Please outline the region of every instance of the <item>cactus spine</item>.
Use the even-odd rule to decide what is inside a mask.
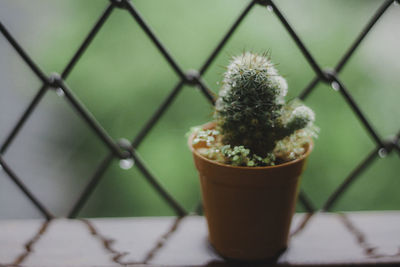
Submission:
[[[217,100],[215,110],[215,118],[217,122],[217,129],[222,135],[221,143],[225,145],[238,146],[243,146],[251,151],[251,153],[264,157],[271,153],[279,140],[291,135],[297,130],[304,128],[309,125],[314,121],[314,114],[312,110],[304,105],[294,104],[285,104],[284,98],[287,93],[288,87],[285,79],[279,75],[274,65],[267,54],[258,54],[246,52],[241,55],[234,57],[229,64],[225,73],[221,89]]]

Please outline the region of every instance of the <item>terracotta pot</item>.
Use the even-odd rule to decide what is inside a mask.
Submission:
[[[196,167],[199,173],[201,183],[204,211],[208,225],[210,242],[218,253],[227,258],[242,260],[264,260],[274,258],[287,247],[290,226],[295,207],[300,176],[304,169],[307,158],[312,149],[312,144],[307,147],[306,153],[300,158],[293,161],[275,166],[261,167],[239,167],[217,163],[199,154],[196,149],[205,145],[200,143],[193,146],[192,141],[195,136],[193,134],[189,139],[189,146],[192,151]],[[205,124],[203,129],[210,129],[214,127],[214,123]]]

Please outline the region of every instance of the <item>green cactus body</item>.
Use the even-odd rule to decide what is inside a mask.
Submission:
[[[215,118],[217,122],[217,130],[221,133],[223,145],[243,146],[258,156],[265,157],[272,152],[279,140],[291,135],[296,131],[305,127],[314,121],[314,115],[313,111],[304,105],[296,104],[285,104],[284,98],[287,93],[287,85],[286,81],[278,72],[266,54],[260,55],[247,52],[239,56],[233,58],[228,66],[224,76],[222,87],[217,100],[215,110]]]
[[[227,68],[215,107],[216,129],[208,129],[196,128],[196,137],[193,143],[204,142],[205,145],[199,151],[203,156],[221,163],[239,166],[269,166],[293,160],[305,152],[305,144],[311,141],[311,137],[317,137],[318,128],[313,125],[315,118],[313,111],[297,100],[286,104],[285,99],[288,87],[285,79],[280,75],[266,54],[261,55],[247,52],[233,58]]]

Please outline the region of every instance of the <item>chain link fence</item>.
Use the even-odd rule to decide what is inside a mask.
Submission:
[[[198,88],[212,106],[216,96],[204,80],[203,76],[223,49],[226,44],[249,13],[256,5],[260,5],[273,12],[284,27],[316,75],[301,92],[299,98],[305,101],[320,83],[328,84],[342,96],[345,103],[349,106],[363,126],[365,130],[376,145],[343,180],[321,207],[317,207],[310,199],[304,190],[300,191],[299,200],[304,207],[310,214],[319,211],[330,211],[341,196],[363,173],[379,157],[383,158],[392,152],[400,156],[400,129],[391,139],[385,139],[381,137],[378,130],[373,126],[350,93],[350,91],[338,75],[373,27],[395,3],[400,4],[398,0],[387,0],[382,3],[335,66],[329,69],[322,68],[288,21],[286,17],[275,4],[275,1],[263,0],[250,1],[198,70],[184,70],[177,62],[140,14],[131,1],[127,0],[111,0],[81,44],[61,73],[45,74],[41,68],[31,58],[9,30],[0,21],[0,31],[5,38],[35,75],[39,78],[42,84],[19,119],[10,131],[0,149],[0,163],[3,170],[22,192],[48,220],[55,217],[42,201],[24,184],[17,171],[11,168],[4,157],[14,140],[40,104],[45,95],[50,91],[55,90],[58,94],[62,94],[71,107],[92,130],[94,135],[98,137],[108,149],[108,153],[97,167],[79,196],[66,215],[70,218],[75,218],[86,204],[107,170],[115,159],[120,160],[133,160],[137,168],[168,205],[174,210],[178,217],[182,217],[192,212],[201,214],[201,204],[193,211],[185,210],[181,204],[161,185],[151,171],[151,167],[145,164],[138,153],[137,148],[154,127],[182,90],[185,85]],[[94,38],[107,22],[114,9],[122,9],[128,12],[163,56],[171,68],[180,79],[161,104],[155,109],[153,114],[136,136],[130,141],[126,139],[114,140],[84,105],[80,101],[65,81],[91,43]]]

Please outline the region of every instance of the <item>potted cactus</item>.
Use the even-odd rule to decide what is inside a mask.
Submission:
[[[304,168],[306,160],[313,147],[312,137],[316,137],[317,129],[313,124],[315,117],[313,111],[296,100],[285,103],[285,96],[287,92],[287,82],[278,73],[268,54],[258,54],[246,52],[241,55],[233,57],[227,68],[215,106],[214,121],[194,129],[189,138],[189,143],[200,178],[204,211],[208,225],[210,241],[218,253],[227,258],[243,260],[260,260],[273,258],[286,248],[289,234],[290,223],[294,211],[300,176]]]

